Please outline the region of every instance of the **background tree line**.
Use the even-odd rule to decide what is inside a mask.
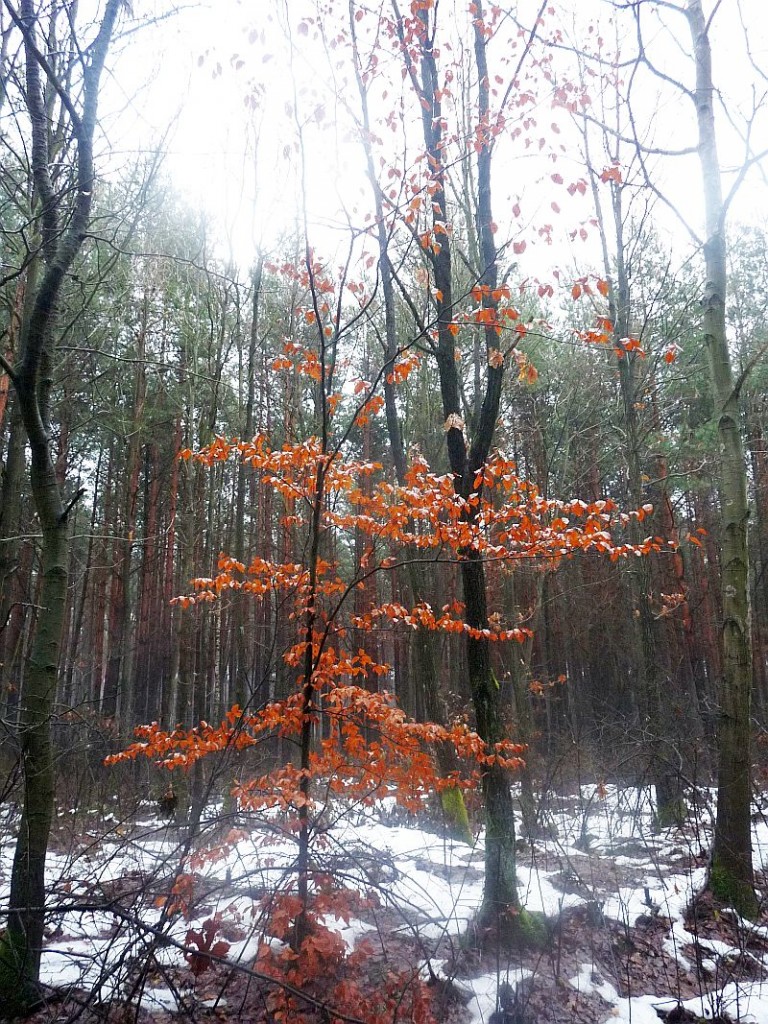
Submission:
[[[66,401],[57,403],[53,428],[60,479],[87,490],[73,511],[63,663],[57,683],[57,733],[126,738],[138,722],[216,720],[242,694],[263,701],[283,687],[278,612],[235,599],[219,608],[181,611],[169,602],[186,591],[191,576],[212,574],[220,550],[291,559],[292,539],[279,504],[248,468],[218,467],[209,474],[176,459],[179,448],[200,448],[217,434],[244,437],[261,429],[286,442],[312,432],[312,414],[300,378],[281,368],[285,338],[302,336],[292,311],[301,304],[301,291],[264,262],[246,276],[206,255],[206,229],[162,191],[156,194],[155,235],[133,236],[135,250],[168,251],[171,236],[180,251],[155,258],[97,251],[78,266],[67,293],[66,327],[53,380]],[[626,442],[628,407],[634,414],[643,501],[654,505],[653,532],[681,539],[679,551],[649,561],[651,601],[661,640],[654,651],[683,729],[711,737],[716,709],[718,589],[716,456],[702,354],[688,342],[697,329],[696,283],[688,267],[674,274],[652,238],[635,273],[643,285],[633,310],[645,356],[634,354],[633,401],[624,402],[614,349],[585,349],[570,339],[583,326],[578,306],[534,312],[557,320],[556,336],[527,344],[537,381],[508,379],[503,398],[500,442],[541,491],[631,504]],[[521,621],[536,623],[530,651],[505,651],[496,673],[506,686],[524,652],[529,701],[543,750],[553,752],[576,741],[598,754],[609,736],[631,752],[647,726],[646,696],[637,685],[638,644],[631,576],[623,563],[608,564],[589,555],[550,572],[533,564],[498,570]],[[12,391],[3,409],[3,719],[11,730],[17,716],[39,585],[39,541],[24,468],[24,437]],[[744,386],[744,418],[755,519],[751,540],[757,714],[761,720],[766,698],[765,587],[766,532],[761,500],[766,484],[762,370],[758,366]],[[762,305],[768,274],[765,234],[754,227],[738,231],[730,267],[738,360],[745,364],[763,343]],[[399,391],[406,446],[417,446],[437,469],[444,461],[435,425],[436,380],[426,359]],[[409,632],[391,631],[376,640],[392,648],[393,679],[387,681],[407,707],[419,710],[419,688],[413,678]],[[458,651],[455,638],[443,637],[441,672],[458,708],[466,702]],[[357,446],[391,462],[384,425],[375,420],[357,434]],[[13,281],[4,292],[6,314],[12,323],[21,285]],[[452,571],[443,565],[439,587],[450,594]],[[682,348],[674,364],[663,362],[670,342]],[[97,279],[104,260],[110,264],[108,280]],[[355,355],[365,376],[365,345]],[[83,293],[93,293],[87,309],[79,306]]]

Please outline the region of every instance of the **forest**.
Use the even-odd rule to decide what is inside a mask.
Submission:
[[[768,1021],[768,220],[768,46],[761,0],[267,0],[185,5],[163,0],[1,0],[0,41],[0,1019],[36,1021],[242,1021],[311,1024]]]

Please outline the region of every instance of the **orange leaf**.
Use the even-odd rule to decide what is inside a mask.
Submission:
[[[622,184],[622,174],[620,168],[616,166],[612,166],[603,170],[600,176],[600,180],[604,183],[611,181],[617,184]]]

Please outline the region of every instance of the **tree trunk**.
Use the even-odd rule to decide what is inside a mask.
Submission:
[[[133,410],[125,471],[125,489],[123,499],[122,539],[116,542],[121,550],[120,569],[122,603],[117,624],[119,632],[113,641],[116,645],[117,672],[116,717],[121,740],[128,741],[133,734],[135,723],[134,705],[136,676],[135,667],[136,637],[133,625],[135,602],[133,572],[133,554],[136,541],[136,528],[141,462],[141,454],[144,413],[146,401],[146,379],[145,360],[149,306],[149,297],[146,292],[142,302],[141,319],[136,338],[136,377],[134,385]]]
[[[470,442],[465,435],[459,374],[456,358],[456,325],[454,321],[454,288],[446,188],[444,124],[442,98],[429,11],[421,6],[413,16],[421,23],[414,34],[419,46],[419,66],[414,65],[405,42],[404,24],[395,5],[405,68],[422,111],[422,130],[431,177],[432,234],[426,252],[433,277],[437,334],[433,349],[438,368],[447,451],[456,494],[466,500],[479,490],[474,483],[490,452],[498,414],[504,370],[503,362],[491,357],[499,345],[495,324],[498,302],[496,295],[498,269],[491,201],[491,166],[492,140],[487,130],[478,133],[476,217],[481,263],[477,283],[481,287],[485,328],[476,327],[483,335],[486,360],[483,394]],[[508,771],[495,765],[483,774],[486,822],[485,878],[483,900],[478,919],[479,928],[491,927],[523,938],[522,921],[515,877],[515,834],[511,781]],[[505,736],[498,682],[492,670],[489,639],[466,634],[467,669],[478,733],[490,749]],[[484,564],[471,549],[461,552],[460,566],[467,625],[476,630],[489,630]],[[482,129],[489,124],[490,86],[486,59],[483,4],[477,0],[473,22],[478,81],[478,122]],[[469,523],[474,520],[476,504],[467,502],[465,515]]]
[[[20,533],[23,498],[22,482],[25,469],[25,432],[17,401],[12,400],[9,421],[10,425],[5,463],[0,490],[0,706],[6,702],[9,710],[17,701],[22,676],[19,655],[25,615],[25,607],[31,600],[24,594],[31,581],[20,570]]]
[[[83,243],[89,223],[94,184],[93,145],[100,77],[122,0],[109,0],[83,69],[81,112],[70,119],[76,146],[76,182],[70,206],[66,201],[70,191],[56,196],[51,179],[51,143],[37,38],[37,15],[34,0],[21,0],[18,14],[13,16],[24,37],[27,105],[31,129],[32,170],[41,220],[41,249],[44,266],[23,331],[20,361],[10,374],[31,450],[30,480],[34,504],[42,532],[39,610],[27,667],[19,730],[24,776],[23,804],[12,870],[8,926],[0,945],[0,1002],[4,1013],[21,1014],[37,997],[45,912],[44,868],[53,812],[54,772],[51,745],[51,723],[67,594],[68,546],[68,514],[79,494],[65,506],[56,476],[50,429],[50,371],[55,344],[56,318],[63,281]]]
[[[671,753],[676,747],[672,724],[671,696],[668,691],[672,680],[663,678],[661,627],[655,618],[652,605],[653,581],[649,558],[630,559],[625,572],[633,617],[631,621],[643,722],[642,735],[646,754],[648,775],[655,788],[655,811],[657,824],[664,826],[681,822],[685,811],[681,775]],[[640,508],[645,501],[641,430],[637,408],[643,382],[638,373],[637,352],[624,346],[631,336],[633,325],[630,277],[626,262],[625,217],[622,182],[610,182],[611,221],[611,240],[616,250],[611,260],[606,219],[603,214],[597,175],[589,156],[589,138],[585,121],[583,142],[590,171],[591,189],[599,227],[605,276],[609,282],[609,315],[613,325],[613,347],[617,354],[617,366],[623,413],[624,456],[626,463],[629,501],[634,509]],[[628,527],[629,541],[635,546],[642,542],[644,529],[638,519],[632,519]]]
[[[725,314],[727,279],[726,268],[725,210],[716,140],[710,40],[701,0],[689,0],[686,12],[690,28],[696,68],[695,102],[699,135],[698,150],[702,174],[706,221],[705,261],[706,279],[702,298],[704,339],[708,355],[720,450],[722,639],[723,661],[719,705],[719,753],[717,814],[709,884],[714,894],[748,917],[755,917],[758,908],[754,888],[751,840],[751,773],[750,714],[752,683],[752,655],[750,634],[747,473],[740,426],[739,385],[734,379],[727,339]]]
[[[92,501],[92,507],[85,565],[78,594],[74,600],[72,623],[65,660],[64,703],[73,706],[89,699],[81,680],[75,678],[75,669],[83,626],[93,563],[93,557],[97,527],[97,515],[102,466],[103,452],[100,450],[96,465]]]
[[[393,369],[400,352],[397,337],[397,325],[393,273],[389,255],[389,234],[386,224],[382,191],[375,173],[367,93],[357,53],[353,4],[350,4],[350,29],[355,47],[355,68],[363,115],[362,141],[366,159],[368,177],[374,196],[376,223],[384,312],[384,351],[385,363],[384,386],[385,409],[389,446],[398,485],[406,486],[407,460],[396,401]],[[447,717],[440,686],[437,638],[423,627],[418,627],[412,642],[414,684],[419,689],[425,720],[445,726]],[[440,804],[448,831],[456,839],[471,843],[472,837],[464,796],[459,787],[451,786],[440,791]],[[407,570],[409,597],[414,606],[426,600],[427,589],[423,568],[409,562]],[[455,748],[442,742],[435,748],[435,757],[442,778],[446,778],[459,769]]]

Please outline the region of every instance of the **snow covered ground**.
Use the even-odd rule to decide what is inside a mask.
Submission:
[[[651,925],[667,974],[657,988],[619,992],[618,972],[612,978],[598,955],[577,962],[562,982],[575,997],[600,995],[605,1005],[593,1020],[649,1024],[679,1004],[702,1018],[724,1015],[747,1024],[768,1024],[768,949],[768,930],[727,915],[730,926],[725,939],[692,931],[685,909],[704,881],[710,830],[706,812],[688,829],[653,832],[649,794],[644,790],[584,787],[577,795],[551,801],[549,836],[520,851],[519,879],[524,906],[555,918],[571,912],[602,929],[616,922],[627,931],[627,957],[648,955],[632,941],[632,929]],[[126,826],[101,818],[102,832],[72,830],[68,849],[61,843],[50,853],[47,869],[51,912],[42,964],[42,980],[55,986],[74,984],[107,1000],[118,995],[151,1010],[188,1010],[192,1000],[216,1001],[215,994],[202,993],[185,961],[190,932],[220,913],[228,961],[249,964],[264,936],[264,915],[254,910],[262,896],[286,879],[294,864],[295,844],[274,822],[240,820],[216,860],[194,864],[195,902],[192,920],[168,913],[167,898],[185,854],[183,833],[146,815],[145,820]],[[341,810],[318,851],[349,887],[377,891],[381,908],[387,912],[388,939],[401,933],[429,960],[432,972],[457,974],[445,952],[455,947],[482,899],[482,835],[473,848],[453,843],[382,806]],[[522,978],[537,974],[530,961],[497,958],[489,971],[487,958],[455,980],[471,996],[463,1020],[486,1023],[497,1009],[500,981],[515,987]],[[362,935],[377,934],[371,919],[330,920],[324,923],[340,932],[350,949]],[[0,903],[7,905],[13,842],[9,828],[0,831]],[[757,811],[754,817],[755,864],[759,869],[768,859],[768,823]],[[700,979],[699,994],[688,997],[670,975],[669,963]]]

